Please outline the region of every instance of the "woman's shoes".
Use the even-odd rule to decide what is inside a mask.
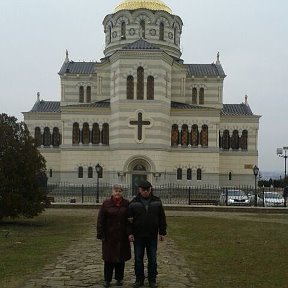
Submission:
[[[116,285],[119,286],[123,286],[123,280],[117,280]]]

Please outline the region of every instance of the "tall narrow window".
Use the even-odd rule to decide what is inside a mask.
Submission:
[[[193,105],[197,104],[197,89],[194,87],[192,90],[192,104],[195,104]]]
[[[134,79],[132,75],[129,75],[127,78],[127,99],[132,99],[130,100],[134,99]]]
[[[241,149],[243,150],[247,150],[248,148],[248,132],[247,130],[243,130],[242,132],[241,141]]]
[[[91,86],[87,86],[86,93],[86,102],[89,103],[91,102]]]
[[[84,103],[84,88],[85,87],[81,86],[79,88],[79,101],[80,103]]]
[[[178,146],[179,140],[179,138],[178,125],[174,124],[172,125],[171,136],[171,146]]]
[[[52,178],[53,176],[53,172],[51,168],[49,171],[49,177]]]
[[[192,170],[193,169],[189,168],[187,170],[187,180],[192,180]]]
[[[174,44],[177,44],[177,29],[175,26],[174,31]]]
[[[83,178],[83,167],[78,167],[78,178]]]
[[[200,143],[202,147],[207,147],[208,145],[208,127],[207,125],[203,125],[202,127],[201,136]]]
[[[222,143],[222,148],[225,150],[229,150],[230,146],[230,139],[229,130],[224,130],[223,134]]]
[[[93,178],[93,168],[92,167],[88,167],[88,178]]]
[[[139,67],[137,70],[137,100],[143,100],[144,98],[144,71],[143,67]]]
[[[51,144],[51,138],[50,129],[47,127],[44,128],[43,142],[45,143],[43,143],[45,147],[49,147]]]
[[[80,142],[80,132],[79,125],[78,123],[74,123],[73,125],[72,140],[72,144],[79,144]]]
[[[199,137],[198,127],[195,123],[193,126],[192,124],[191,139],[191,145],[195,147],[197,147],[199,143],[199,139],[198,141]]]
[[[126,23],[123,21],[121,24],[121,39],[126,39]]]
[[[143,20],[141,20],[140,25],[140,37],[145,38],[145,21]]]
[[[90,143],[90,132],[89,125],[88,123],[84,123],[83,125],[82,134],[82,143],[87,145],[88,144]]]
[[[182,180],[182,170],[183,169],[179,168],[177,170],[177,180]]]
[[[199,103],[200,105],[204,105],[204,88],[200,88],[199,95]]]
[[[185,123],[182,127],[181,136],[181,142],[182,146],[188,146],[188,127]]]
[[[109,145],[109,127],[108,123],[104,123],[102,129],[102,144],[105,145]]]
[[[108,42],[109,43],[111,43],[112,33],[112,29],[110,25],[109,29]]]
[[[231,148],[234,150],[238,150],[239,148],[239,135],[238,130],[234,130],[232,135],[231,144]]]
[[[199,167],[197,170],[197,180],[202,180],[202,171]]]
[[[53,128],[52,141],[52,145],[55,147],[59,147],[59,146],[61,143],[61,139],[59,131],[59,128],[55,127]]]
[[[154,100],[154,77],[152,76],[148,76],[147,81],[147,100]]]
[[[98,123],[94,123],[93,125],[92,132],[92,144],[100,144],[100,132],[99,125]]]
[[[42,145],[42,138],[41,131],[40,127],[36,127],[35,130],[35,134],[34,139],[35,137],[35,143],[36,147],[38,147]]]
[[[229,172],[229,181],[233,180],[232,179],[232,174],[233,173]]]
[[[164,23],[162,22],[160,23],[159,32],[159,40],[164,40]]]

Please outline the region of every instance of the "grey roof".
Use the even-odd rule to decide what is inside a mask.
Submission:
[[[58,101],[46,101],[42,100],[37,102],[36,102],[30,112],[49,112],[51,113],[60,112],[60,102]]]
[[[221,65],[212,63],[214,64],[188,64],[184,65],[187,67],[187,74],[191,76],[219,76],[224,77],[226,76],[223,69]]]
[[[171,108],[178,109],[195,109],[199,110],[203,109],[207,109],[207,107],[205,107],[197,105],[190,104],[184,103],[179,102],[171,101]]]
[[[124,50],[158,50],[161,49],[157,47],[141,38],[140,39],[123,47]]]
[[[63,64],[58,74],[61,75],[70,73],[73,74],[91,74],[96,72],[96,62],[78,62],[70,61],[68,62]]]
[[[110,106],[110,99],[105,99],[107,100],[97,101],[99,102],[86,103],[82,103],[71,105],[65,106],[68,107],[78,107],[95,108],[109,108]]]
[[[241,104],[223,104],[223,110],[221,111],[221,115],[234,116],[238,116],[236,115],[242,116],[240,115],[252,116],[254,115],[252,111],[249,106],[243,103]]]

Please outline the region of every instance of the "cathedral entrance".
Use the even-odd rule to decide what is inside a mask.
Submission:
[[[145,166],[141,164],[138,164],[134,166],[132,172],[132,193],[133,195],[137,195],[138,191],[138,186],[139,182],[143,180],[147,180],[147,172]]]

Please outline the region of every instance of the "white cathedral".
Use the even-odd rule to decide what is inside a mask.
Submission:
[[[258,163],[257,141],[260,116],[253,114],[246,99],[242,104],[223,104],[223,89],[225,74],[219,60],[219,53],[214,64],[186,64],[182,58],[180,47],[183,23],[180,17],[173,14],[170,8],[160,0],[125,0],[116,7],[113,13],[106,16],[103,22],[105,37],[104,57],[98,62],[76,62],[69,59],[68,51],[59,74],[61,82],[61,101],[52,101],[40,100],[39,94],[36,102],[30,112],[24,112],[24,120],[35,139],[41,153],[46,160],[48,183],[58,183],[62,182],[92,184],[98,179],[104,183],[119,183],[136,186],[139,179],[147,179],[155,185],[174,183],[181,185],[198,186],[211,185],[220,186],[253,185],[254,179],[252,167]]]

